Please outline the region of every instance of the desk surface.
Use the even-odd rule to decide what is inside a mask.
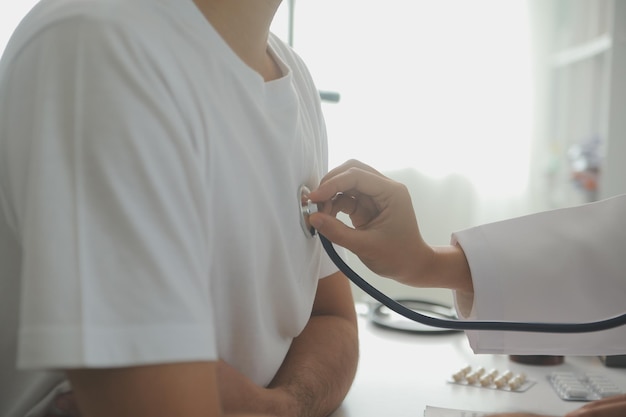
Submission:
[[[581,402],[562,401],[555,393],[547,380],[547,375],[556,371],[587,373],[602,373],[626,392],[626,368],[606,368],[597,357],[566,357],[563,364],[554,366],[532,366],[511,362],[507,355],[474,354],[464,334],[460,333],[428,335],[393,331],[379,327],[369,322],[364,316],[359,316],[361,358],[355,381],[343,404],[331,417],[422,417],[426,406],[430,406],[486,412],[502,412],[523,411],[553,415],[562,415],[585,404]],[[474,387],[449,383],[451,375],[465,365],[475,367],[482,366],[488,370],[494,368],[500,371],[509,369],[515,373],[523,372],[536,383],[526,391],[521,393]]]

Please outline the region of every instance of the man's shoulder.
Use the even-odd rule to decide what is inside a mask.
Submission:
[[[22,20],[13,34],[9,46],[19,50],[34,39],[43,34],[48,34],[50,30],[68,28],[75,30],[80,27],[82,31],[75,34],[84,36],[86,31],[98,31],[114,29],[118,31],[122,30],[128,33],[142,33],[145,27],[163,27],[161,20],[171,18],[172,7],[160,7],[172,3],[165,0],[40,0]]]

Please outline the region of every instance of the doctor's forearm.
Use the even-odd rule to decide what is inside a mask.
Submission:
[[[449,245],[449,246],[434,247],[435,252],[434,273],[436,277],[441,283],[442,287],[447,288],[466,293],[473,293],[473,283],[470,268],[465,253],[459,245]]]
[[[408,258],[407,264],[411,265],[408,269],[408,277],[393,277],[408,285],[420,287],[445,288],[470,294],[473,293],[473,283],[470,268],[465,254],[463,250],[459,245],[431,246],[426,245],[427,249],[419,247]]]
[[[456,300],[463,316],[468,316],[473,306],[474,296],[474,287],[469,264],[464,251],[458,244],[443,246],[431,246],[428,251],[421,250],[413,256],[413,265],[408,279],[404,279],[400,282],[417,287],[442,288],[450,289],[456,291]]]

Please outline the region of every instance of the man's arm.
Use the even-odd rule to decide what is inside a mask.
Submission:
[[[291,409],[287,410],[288,415],[300,417],[318,417],[327,416],[341,404],[353,381],[358,363],[358,335],[356,313],[349,283],[345,276],[339,272],[319,281],[318,288],[311,318],[304,330],[294,341],[281,367],[269,387],[282,390],[291,396]]]
[[[216,369],[215,362],[189,362],[183,363],[100,369],[90,369],[68,370],[67,374],[73,388],[81,417],[169,417],[174,416],[197,417],[223,417],[217,388]],[[246,417],[242,414],[236,417]]]
[[[321,417],[329,414],[341,404],[353,381],[358,360],[358,339],[356,315],[349,283],[343,274],[337,273],[320,281],[310,321],[302,332],[294,341],[283,364],[269,388],[260,387],[224,362],[196,362],[108,369],[83,369],[66,371],[75,392],[68,400],[77,402],[81,417],[133,416],[167,417],[174,415],[189,417],[205,417],[220,416],[220,402],[228,417],[242,417],[258,413],[283,417]]]
[[[220,362],[218,368],[218,377],[222,403],[227,412],[262,412],[274,414],[281,417],[321,417],[326,416],[339,406],[347,393],[355,376],[358,359],[358,337],[356,315],[350,287],[346,277],[339,272],[319,281],[318,288],[310,320],[300,335],[295,338],[285,359],[274,379],[267,388],[260,387],[226,363]]]

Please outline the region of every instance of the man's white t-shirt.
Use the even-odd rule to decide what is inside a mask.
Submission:
[[[49,370],[76,367],[110,367],[222,358],[262,386],[270,382],[294,339],[309,320],[318,280],[337,270],[324,255],[318,240],[305,237],[300,225],[299,186],[315,187],[327,169],[326,135],[317,91],[304,64],[288,47],[271,35],[267,49],[283,71],[283,77],[267,83],[237,57],[190,0],[43,0],[19,26],[0,63],[0,260],[1,271],[0,416],[36,415],[49,391],[62,382],[62,374]]]

